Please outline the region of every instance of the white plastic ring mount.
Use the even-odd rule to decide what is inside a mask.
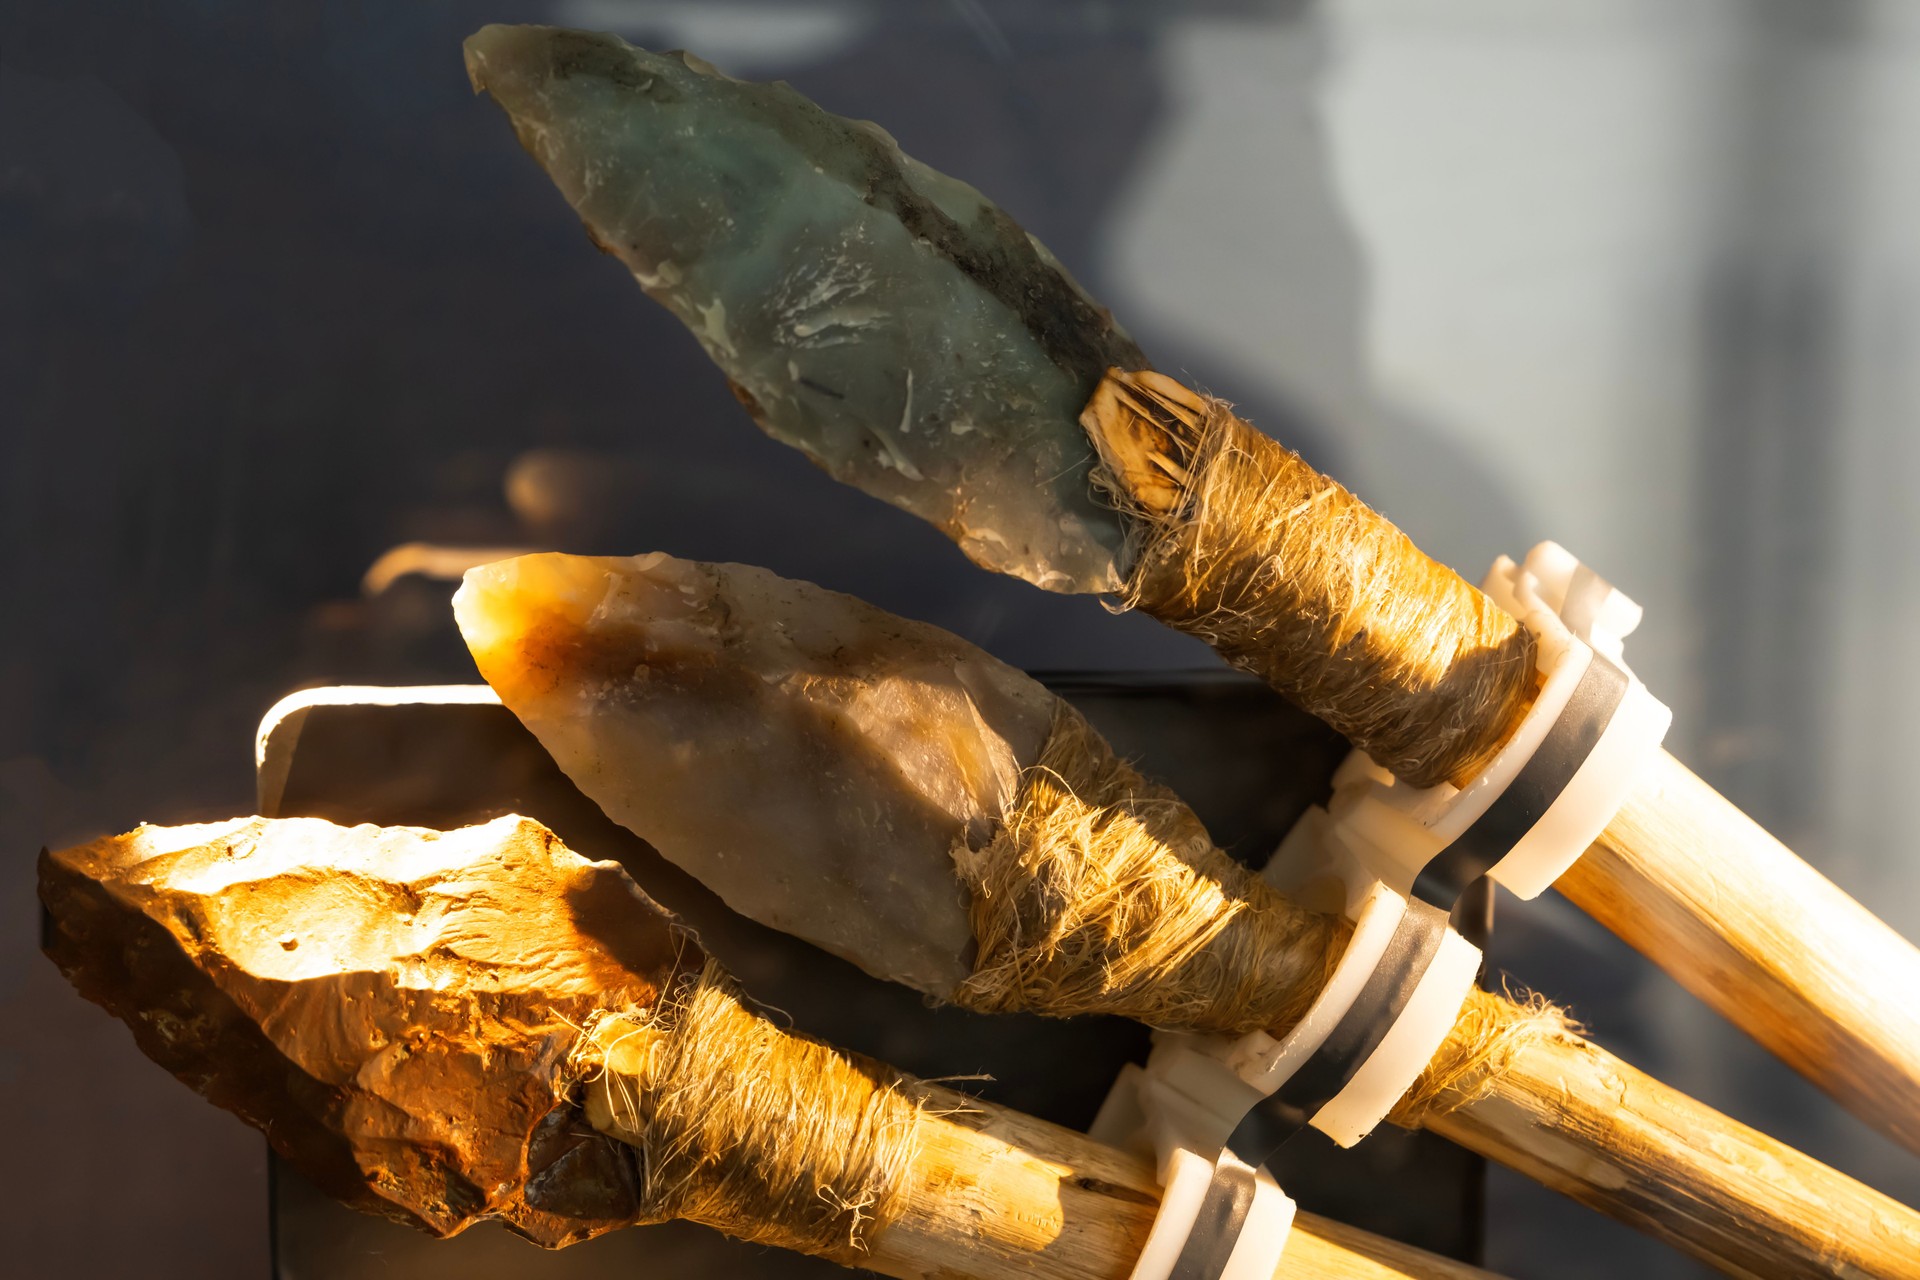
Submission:
[[[1210,1113],[1224,1121],[1221,1140],[1234,1136],[1241,1155],[1258,1158],[1300,1126],[1313,1126],[1342,1146],[1352,1146],[1373,1130],[1408,1090],[1448,1036],[1482,965],[1482,951],[1451,927],[1446,913],[1397,892],[1350,860],[1332,873],[1345,877],[1354,929],[1335,971],[1300,1021],[1280,1040],[1258,1031],[1237,1038],[1158,1032],[1146,1070],[1183,1096],[1207,1099]],[[1241,1126],[1264,1113],[1266,1134],[1259,1123]]]
[[[1130,1280],[1268,1280],[1276,1271],[1294,1219],[1295,1205],[1264,1168],[1253,1168],[1222,1147],[1222,1120],[1230,1130],[1233,1121],[1212,1113],[1207,1101],[1185,1096],[1167,1082],[1131,1065],[1123,1069],[1089,1132],[1096,1140],[1151,1156],[1164,1192],[1148,1237],[1130,1274]]]
[[[1255,1163],[1298,1128],[1310,1126],[1349,1147],[1375,1128],[1423,1070],[1450,1032],[1481,965],[1481,951],[1448,925],[1446,914],[1392,890],[1351,857],[1308,868],[1319,886],[1337,885],[1338,899],[1318,905],[1346,913],[1355,924],[1333,974],[1301,1020],[1280,1040],[1257,1031],[1237,1038],[1158,1031],[1145,1069],[1134,1068],[1157,1115],[1177,1115],[1177,1125],[1208,1151],[1234,1140],[1237,1153]],[[1264,1125],[1248,1121],[1264,1111],[1280,1118]],[[1290,842],[1325,851],[1324,843],[1290,838]],[[1276,888],[1297,889],[1298,883],[1276,879]]]

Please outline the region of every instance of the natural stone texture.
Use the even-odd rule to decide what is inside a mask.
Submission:
[[[698,972],[703,955],[614,863],[587,863],[531,819],[507,817],[451,833],[261,818],[174,828],[150,827],[41,857],[40,891],[50,919],[46,951],[82,993],[129,1023],[142,1050],[201,1094],[263,1130],[274,1147],[329,1195],[444,1236],[491,1217],[539,1243],[555,1247],[640,1220],[639,1175],[632,1150],[594,1130],[569,1095],[568,1057],[586,1021],[601,1009],[650,1008],[678,972]]]
[[[1120,521],[1088,489],[1093,454],[1076,418],[1108,366],[1144,367],[1140,351],[1044,248],[976,190],[906,157],[880,127],[832,116],[788,87],[734,81],[689,54],[652,54],[609,36],[534,26],[487,26],[466,42],[472,82],[493,96],[601,246],[695,333],[761,426],[844,480],[939,525],[975,562],[1061,592],[1109,591],[1119,585]]]
[[[942,630],[892,616],[857,599],[746,566],[698,564],[657,554],[629,559],[540,554],[476,568],[455,597],[455,614],[483,675],[588,797],[747,916],[820,945],[874,973],[948,999],[973,970],[967,898],[951,858],[957,841],[983,845],[1016,795],[1021,771],[1037,759],[1053,722],[1055,698],[1030,678]]]

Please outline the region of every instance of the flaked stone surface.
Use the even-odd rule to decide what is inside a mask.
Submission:
[[[1037,759],[1053,721],[1055,697],[1025,675],[939,628],[898,618],[852,597],[746,566],[700,564],[660,555],[623,558],[539,554],[472,569],[454,602],[459,624],[483,675],[581,789],[607,813],[720,894],[736,911],[843,956],[872,973],[947,999],[972,972],[973,946],[966,893],[953,869],[955,841],[984,844],[1017,792],[1021,771]]]
[[[466,41],[467,66],[475,87],[491,94],[604,250],[622,260],[645,290],[692,330],[766,432],[802,450],[836,477],[937,524],[977,563],[1061,592],[1114,590],[1123,538],[1118,518],[1088,491],[1094,454],[1076,419],[1108,366],[1145,367],[1139,349],[1043,247],[975,189],[908,158],[880,127],[833,116],[785,85],[737,82],[687,54],[654,54],[609,36],[546,27],[490,25]]]
[[[636,1153],[594,1130],[573,1098],[566,1062],[584,1023],[600,1009],[650,1008],[677,972],[698,971],[701,953],[614,863],[588,863],[533,820],[507,817],[451,833],[258,817],[190,827],[150,827],[41,857],[39,893],[51,919],[45,949],[78,990],[127,1022],[144,1052],[204,1096],[261,1129],[278,1152],[334,1197],[444,1236],[491,1217],[543,1245],[558,1246],[641,1220]]]

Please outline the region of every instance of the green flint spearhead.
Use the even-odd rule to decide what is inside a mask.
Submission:
[[[652,54],[611,36],[534,26],[488,26],[466,41],[467,66],[476,87],[490,93],[600,244],[697,336],[761,427],[843,480],[937,524],[977,563],[1061,592],[1109,591],[1120,583],[1121,523],[1088,488],[1094,456],[1076,418],[1106,368],[1146,364],[1130,339],[1040,244],[976,190],[908,158],[881,128],[831,115],[786,85],[738,82],[688,54]]]

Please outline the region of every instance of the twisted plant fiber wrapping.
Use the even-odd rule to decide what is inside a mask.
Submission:
[[[1147,781],[1118,757],[1084,718],[1062,701],[1051,733],[1001,827],[983,849],[954,852],[962,879],[972,893],[971,918],[978,946],[974,972],[953,999],[980,1012],[1031,1011],[1057,1016],[1108,1012],[1165,1028],[1238,1034],[1259,1029],[1284,1036],[1317,997],[1347,946],[1352,927],[1343,917],[1304,910],[1214,847],[1195,814],[1168,789]],[[1447,1040],[1389,1118],[1412,1128],[1425,1117],[1476,1102],[1492,1091],[1505,1065],[1537,1039],[1573,1034],[1562,1011],[1537,996],[1515,999],[1477,989],[1470,993]]]
[[[1127,588],[1130,602],[1166,624],[1205,640],[1232,665],[1256,675],[1350,739],[1381,765],[1416,787],[1471,778],[1495,754],[1532,701],[1533,639],[1512,617],[1449,569],[1429,559],[1397,528],[1295,454],[1239,419],[1225,403],[1206,396],[1207,415],[1188,457],[1180,507],[1162,514],[1130,501],[1123,486],[1107,481],[1139,541]]]
[[[595,1126],[638,1149],[645,1221],[689,1218],[741,1238],[857,1264],[871,1239],[899,1216],[902,1178],[913,1160],[920,1111],[902,1089],[908,1079],[881,1065],[860,1060],[779,1028],[745,1007],[725,971],[709,959],[702,972],[653,1010],[609,1015],[588,1026],[573,1059],[588,1085],[587,1112]]]
[[[1348,925],[1336,917],[1303,910],[1214,847],[1196,815],[1168,789],[1147,781],[1121,760],[1078,712],[1061,702],[1048,739],[998,830],[982,849],[955,848],[956,865],[971,895],[970,915],[977,946],[974,972],[955,994],[955,1002],[983,1012],[1026,1010],[1057,1016],[1116,1013],[1158,1027],[1233,1033],[1291,1027],[1323,986],[1330,957],[1338,956]]]

